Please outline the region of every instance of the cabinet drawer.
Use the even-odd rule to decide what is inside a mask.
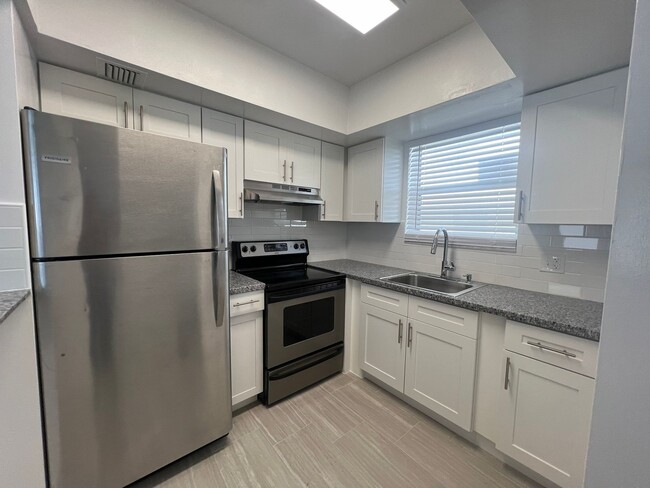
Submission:
[[[408,317],[430,325],[433,325],[446,330],[460,334],[473,339],[477,339],[478,323],[478,313],[476,312],[412,296],[409,298]]]
[[[361,302],[404,316],[407,316],[408,306],[408,295],[388,289],[362,284],[361,289]]]
[[[506,321],[505,348],[510,351],[518,353],[595,379],[596,374],[598,351],[598,343],[584,339],[511,321]]]
[[[264,309],[264,291],[256,291],[254,292],[244,293],[231,296],[230,301],[230,316],[233,317],[257,311],[260,311]]]

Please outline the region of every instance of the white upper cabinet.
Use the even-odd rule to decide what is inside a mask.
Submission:
[[[287,133],[287,161],[289,165],[289,180],[291,184],[313,188],[320,188],[321,182],[321,141],[300,135],[291,133]]]
[[[273,183],[284,183],[292,185],[316,188],[320,188],[321,141],[247,120],[245,124],[245,179]]]
[[[325,203],[321,206],[320,220],[327,221],[343,221],[343,198],[345,163],[345,150],[343,147],[324,142],[322,144],[320,192],[321,197]]]
[[[274,183],[285,183],[287,179],[287,149],[285,141],[285,131],[251,121],[245,120],[245,179]]]
[[[39,66],[42,110],[46,112],[124,128],[133,128],[133,102],[132,88],[95,77],[79,73],[40,62]]]
[[[177,100],[141,90],[133,89],[133,96],[135,115],[135,128],[142,131],[165,136],[189,140],[196,142],[201,142],[201,107]]]
[[[573,224],[612,224],[620,160],[622,130],[627,74],[627,69],[621,69],[525,97],[523,105],[518,180],[518,209],[515,220],[526,223]]]
[[[244,204],[243,197],[244,163],[243,132],[243,119],[238,117],[208,109],[202,108],[202,142],[208,144],[226,148],[228,152],[228,218],[243,218],[243,208]]]
[[[400,222],[401,212],[402,158],[402,146],[383,138],[348,148],[348,158],[346,166],[344,215],[345,221],[358,222]]]

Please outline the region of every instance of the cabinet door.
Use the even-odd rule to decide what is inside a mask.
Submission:
[[[288,133],[287,140],[287,161],[289,165],[289,182],[295,185],[303,186],[313,188],[320,188],[321,182],[321,141],[300,135],[296,134]]]
[[[237,117],[208,109],[202,107],[202,143],[224,147],[228,150],[228,218],[243,218],[243,191],[244,169],[243,130],[243,118]]]
[[[125,128],[133,127],[132,119],[133,109],[133,90],[129,87],[91,76],[46,64],[41,63],[39,67],[40,72],[41,98],[42,111],[46,112]]]
[[[407,334],[406,370],[404,391],[406,395],[467,431],[471,431],[474,393],[476,354],[476,340],[430,325],[409,318]]]
[[[523,194],[523,212],[519,212],[522,222],[529,223],[569,224],[612,224],[620,160],[622,128],[627,74],[627,69],[622,69],[526,97],[523,105],[518,180],[518,188]]]
[[[343,147],[323,142],[322,145],[320,195],[324,202],[321,211],[320,220],[327,221],[343,221],[343,200],[344,178],[345,165],[344,164],[345,151]]]
[[[361,338],[360,345],[361,369],[402,393],[404,385],[405,338],[404,333],[406,326],[406,321],[405,317],[362,303],[360,307],[361,317]]]
[[[384,140],[380,139],[348,148],[348,159],[346,170],[345,217],[345,221],[368,222],[380,221],[382,175],[384,151]]]
[[[283,130],[246,120],[245,125],[245,179],[273,183],[281,183],[288,182],[287,152],[286,141],[288,133]]]
[[[135,116],[135,129],[159,135],[201,142],[201,107],[152,93],[133,89]]]
[[[236,317],[231,319],[231,366],[232,388],[232,404],[234,405],[253,397],[263,390],[263,315],[261,311]]]
[[[502,386],[499,405],[501,425],[497,448],[504,453],[562,487],[567,488],[583,487],[585,464],[590,426],[594,391],[594,380],[573,372],[513,353],[505,353],[504,366],[509,368],[509,384]],[[509,367],[505,365],[509,357]]]

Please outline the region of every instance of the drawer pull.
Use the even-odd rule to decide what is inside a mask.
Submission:
[[[398,344],[401,344],[403,335],[403,323],[402,319],[399,319],[398,332]]]
[[[251,300],[247,302],[237,303],[236,303],[232,306],[236,307],[253,304],[256,303],[260,302],[260,300]]]
[[[569,358],[577,358],[576,354],[569,352],[564,349],[560,349],[545,345],[540,342],[527,341],[527,344],[532,346],[537,347],[543,350],[547,350],[556,353],[561,354]]]

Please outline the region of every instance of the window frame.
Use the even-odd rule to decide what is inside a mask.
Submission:
[[[404,212],[404,242],[410,244],[431,245],[433,235],[408,234],[409,188],[410,160],[410,151],[412,147],[433,143],[495,128],[516,123],[521,123],[521,113],[514,114],[456,129],[409,141],[404,144],[405,173],[404,178],[404,198],[403,202]],[[479,238],[475,244],[464,242],[455,242],[454,235],[450,232],[449,246],[455,248],[495,252],[516,253],[519,234],[519,226],[515,220],[516,206],[516,200],[513,216],[513,223],[516,227],[517,237],[512,241],[504,241],[504,245],[481,243]],[[464,238],[470,240],[473,238]]]

